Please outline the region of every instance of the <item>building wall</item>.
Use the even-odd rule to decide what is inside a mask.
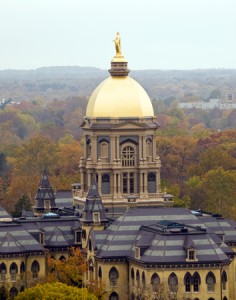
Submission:
[[[131,262],[132,263],[121,262],[117,261],[111,262],[97,260],[95,263],[96,267],[95,276],[99,277],[98,271],[100,266],[102,271],[102,278],[100,278],[104,284],[106,292],[105,299],[108,299],[112,292],[116,292],[121,300],[132,299],[132,292],[135,300],[138,296],[147,299],[154,299],[155,295],[153,292],[151,282],[152,275],[155,273],[160,277],[160,286],[157,294],[161,293],[164,299],[180,299],[178,300],[187,299],[194,299],[209,300],[207,299],[222,300],[225,296],[228,300],[232,299],[232,290],[235,290],[235,286],[230,269],[234,264],[227,266],[222,267],[224,268],[214,266],[210,267],[199,266],[191,269],[173,268],[163,269],[151,268],[153,269],[143,267]],[[185,292],[184,277],[188,271],[192,277],[195,272],[198,272],[200,279],[199,292],[193,292],[193,284],[191,284],[191,292]],[[176,294],[169,294],[168,278],[174,272],[178,279],[178,289]],[[216,279],[213,292],[208,291],[206,281],[206,277],[209,272],[213,273]],[[111,286],[109,276],[109,272],[114,266],[117,270],[119,275],[116,286]],[[221,275],[222,269],[226,271],[228,280],[226,284],[226,290],[222,290],[221,285]],[[139,270],[140,278],[140,285],[138,286],[136,274]],[[142,284],[142,273],[145,273],[145,285]],[[132,267],[134,271],[134,279],[131,278],[131,271]]]

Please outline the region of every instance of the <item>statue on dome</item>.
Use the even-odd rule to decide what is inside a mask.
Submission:
[[[122,55],[121,48],[121,44],[120,35],[118,31],[117,34],[114,40],[113,40],[115,44],[116,55]]]

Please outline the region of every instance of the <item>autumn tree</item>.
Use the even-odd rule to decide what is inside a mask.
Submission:
[[[83,285],[84,276],[87,269],[86,257],[83,254],[79,248],[74,248],[72,247],[68,258],[63,260],[57,260],[53,258],[49,258],[48,263],[49,268],[51,271],[48,276],[48,280],[51,281],[57,281],[70,285],[81,288]]]
[[[98,298],[91,294],[90,294],[86,288],[78,288],[71,286],[69,286],[63,283],[59,282],[51,282],[53,283],[39,284],[34,287],[26,289],[25,291],[18,294],[15,298],[15,300],[49,300],[70,300],[72,299],[77,300],[81,299],[88,300],[95,300]]]

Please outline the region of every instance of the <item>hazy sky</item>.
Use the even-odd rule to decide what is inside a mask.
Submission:
[[[0,69],[30,69],[45,66],[92,66],[105,69],[109,68],[110,61],[115,53],[113,41],[117,31],[121,33],[122,45],[122,50],[129,63],[130,69],[182,69],[205,68],[236,68],[236,0],[84,0],[0,0]]]

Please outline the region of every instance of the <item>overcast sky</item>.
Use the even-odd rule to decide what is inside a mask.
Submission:
[[[105,69],[109,68],[110,61],[115,53],[113,41],[117,31],[121,33],[122,51],[128,60],[130,69],[184,69],[207,68],[236,68],[236,0],[0,0],[0,69],[30,69],[45,66],[92,66]]]

